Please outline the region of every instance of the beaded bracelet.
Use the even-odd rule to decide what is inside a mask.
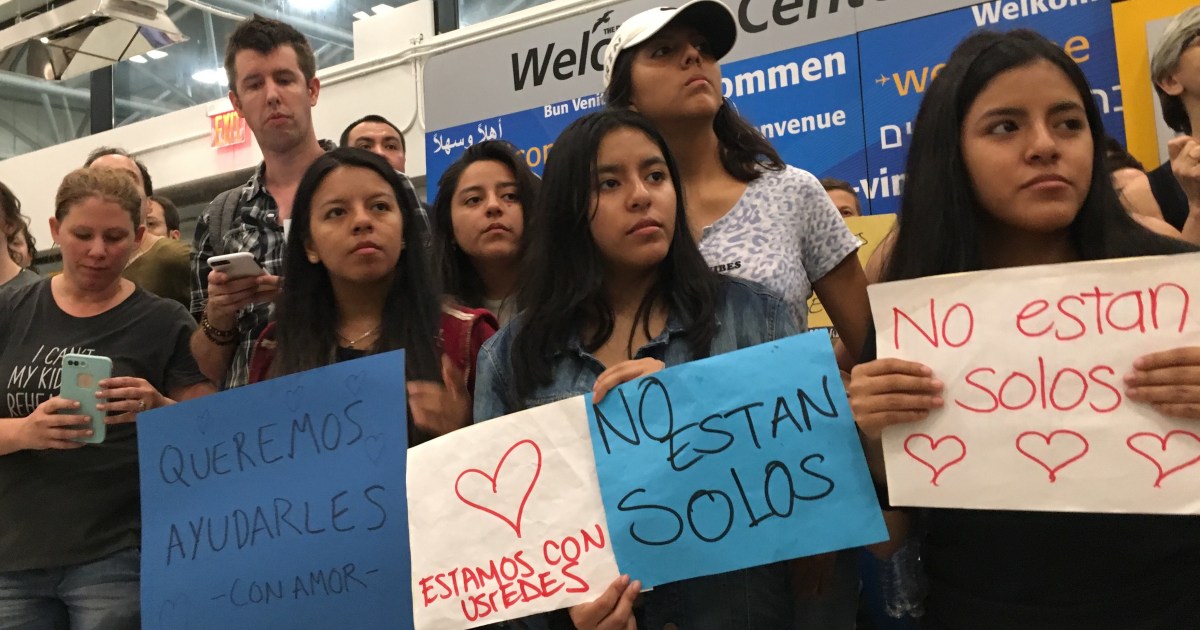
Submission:
[[[237,328],[226,330],[217,328],[211,324],[206,313],[202,316],[201,323],[202,329],[206,337],[216,345],[225,346],[235,345],[239,340],[239,332]]]

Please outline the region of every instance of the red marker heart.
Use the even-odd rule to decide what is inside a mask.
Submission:
[[[521,523],[525,506],[539,477],[542,466],[542,454],[538,445],[531,440],[521,440],[508,449],[501,458],[496,467],[493,474],[489,475],[478,469],[466,469],[458,476],[455,486],[456,494],[461,501],[470,506],[495,516],[510,526],[520,539],[521,535]],[[517,466],[509,469],[502,482],[501,473],[508,458],[522,446],[528,446],[523,451],[533,450],[529,456],[535,461],[532,477],[524,484],[519,475],[523,470],[527,470],[529,466]],[[515,518],[510,518],[507,514],[512,512],[515,504]],[[474,498],[469,498],[463,494],[469,494]],[[467,486],[464,493],[464,479]],[[519,505],[515,499],[520,496]]]
[[[1127,441],[1127,445],[1130,449],[1152,462],[1158,471],[1158,475],[1153,487],[1158,488],[1167,476],[1200,462],[1200,455],[1194,455],[1189,459],[1184,459],[1190,454],[1194,453],[1200,444],[1200,435],[1191,432],[1179,430],[1172,430],[1164,437],[1153,433],[1145,432],[1137,433],[1130,436]],[[1188,438],[1197,444],[1190,446],[1178,446],[1173,450],[1174,455],[1172,459],[1176,462],[1181,462],[1167,469],[1153,453],[1157,452],[1166,459],[1168,443],[1172,437]],[[1150,449],[1144,450],[1135,445],[1135,439],[1144,442],[1151,441],[1156,443],[1157,451]],[[1176,440],[1174,444],[1180,444],[1181,440]]]
[[[955,435],[947,435],[935,440],[927,434],[917,433],[909,436],[904,443],[904,451],[915,460],[930,469],[933,473],[931,484],[937,486],[940,475],[947,469],[963,460],[966,454],[965,442]],[[912,443],[920,437],[928,444],[928,454],[924,457],[914,452],[912,448]],[[937,452],[942,443],[948,441],[955,443],[958,447],[958,454],[954,457],[953,449],[948,449],[939,454]],[[933,462],[934,456],[938,456],[937,461],[945,461],[939,465]],[[924,449],[923,443],[920,448]]]
[[[1070,464],[1082,458],[1089,450],[1089,443],[1081,434],[1068,430],[1055,430],[1048,435],[1034,431],[1025,431],[1016,438],[1016,449],[1023,455],[1038,464],[1048,472],[1050,482],[1054,483],[1057,478],[1057,473]],[[1060,436],[1066,440],[1058,440],[1058,446],[1052,443]],[[1073,446],[1061,446],[1065,443],[1074,443]],[[1053,466],[1046,462],[1060,462]],[[1036,448],[1038,455],[1029,451]]]

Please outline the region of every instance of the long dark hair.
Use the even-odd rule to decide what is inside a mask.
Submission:
[[[21,264],[12,242],[14,237],[23,230],[28,231],[24,217],[21,213],[21,205],[19,200],[7,186],[0,182],[0,229],[3,229],[9,257],[16,263]],[[33,246],[27,243],[31,257],[33,254]]]
[[[594,192],[598,187],[596,159],[601,141],[613,131],[625,128],[635,129],[650,138],[661,150],[675,189],[676,212],[673,237],[665,259],[658,265],[656,282],[640,304],[636,318],[649,335],[649,318],[655,303],[661,304],[685,326],[684,337],[695,359],[707,356],[717,325],[715,317],[722,279],[707,266],[688,227],[677,165],[663,137],[644,116],[625,110],[608,109],[582,117],[568,126],[557,139],[545,167],[542,190],[529,223],[522,281],[516,297],[523,320],[514,337],[512,356],[513,378],[518,406],[536,387],[551,381],[551,356],[565,348],[574,335],[580,335],[582,348],[590,352],[598,349],[614,332],[614,311],[603,290],[604,266],[589,227],[595,212]]]
[[[397,262],[395,274],[385,302],[380,333],[370,352],[377,353],[404,348],[409,379],[440,380],[440,363],[436,343],[440,310],[436,285],[427,268],[422,245],[426,241],[425,228],[415,213],[416,201],[387,162],[373,153],[356,148],[340,148],[323,154],[306,171],[296,192],[284,264],[285,288],[276,304],[276,352],[271,369],[273,376],[290,374],[331,364],[337,348],[337,305],[328,271],[323,264],[309,262],[304,246],[311,240],[311,207],[313,194],[330,173],[341,167],[369,169],[387,181],[396,196],[402,215],[404,249]]]
[[[776,150],[757,128],[741,117],[728,99],[724,99],[713,121],[713,128],[720,144],[720,159],[725,170],[738,180],[749,182],[758,178],[764,170],[779,171],[785,168],[786,164]],[[629,109],[633,98],[632,67],[638,46],[620,53],[614,62],[612,77],[604,93],[606,102],[609,107]]]
[[[447,168],[438,181],[438,192],[431,209],[432,238],[431,249],[432,265],[437,272],[443,289],[463,305],[477,308],[483,306],[485,288],[481,277],[469,257],[455,242],[451,206],[462,175],[470,165],[482,161],[494,161],[507,167],[512,174],[517,185],[517,195],[521,203],[523,232],[529,226],[529,216],[534,207],[541,181],[532,172],[515,147],[504,141],[494,140],[479,143],[467,148],[461,157]]]
[[[983,32],[970,36],[958,45],[924,97],[915,124],[908,160],[906,181],[895,244],[881,277],[888,281],[983,269],[980,253],[981,217],[985,213],[975,194],[963,159],[961,135],[964,116],[980,92],[1000,73],[1045,59],[1064,72],[1077,90],[1084,107],[1093,141],[1093,169],[1088,195],[1069,229],[1075,252],[1084,260],[1194,251],[1191,245],[1151,233],[1128,216],[1115,193],[1105,159],[1105,136],[1101,116],[1082,71],[1059,47],[1033,31],[1018,30],[1005,33]]]

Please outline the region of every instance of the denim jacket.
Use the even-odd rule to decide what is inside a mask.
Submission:
[[[478,422],[590,392],[596,380],[606,366],[584,349],[578,335],[574,336],[565,348],[553,356],[552,382],[538,388],[524,400],[516,401],[511,378],[511,350],[516,331],[527,323],[522,313],[484,344],[479,355],[473,419]],[[757,283],[733,278],[724,278],[721,304],[716,312],[718,329],[710,347],[710,356],[716,355],[794,335],[797,331],[786,304],[776,295]],[[651,357],[663,361],[668,368],[691,361],[689,346],[683,336],[683,324],[675,314],[670,313],[664,331],[635,352],[634,359]]]
[[[662,628],[669,623],[688,630],[742,630],[791,627],[793,612],[786,565],[780,563],[722,574],[702,577],[660,586],[644,594],[638,616],[639,627]],[[552,382],[538,388],[525,400],[516,401],[511,382],[511,352],[514,333],[526,323],[522,314],[485,343],[479,355],[474,414],[476,423],[528,408],[590,392],[604,365],[581,347],[578,335],[550,359],[553,363]],[[793,335],[797,330],[786,303],[760,285],[740,279],[724,278],[721,302],[717,310],[718,329],[710,347],[710,356],[728,352]],[[634,353],[635,358],[654,357],[670,367],[690,361],[690,350],[682,335],[683,327],[679,318],[670,313],[664,331]],[[554,614],[524,621],[529,628],[570,627]]]

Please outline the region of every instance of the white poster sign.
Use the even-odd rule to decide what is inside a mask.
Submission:
[[[409,450],[408,485],[414,623],[417,630],[456,630],[522,617],[595,600],[619,575],[605,519],[583,397],[576,397],[465,428]]]
[[[1124,380],[1142,355],[1200,343],[1200,253],[1175,256],[1005,269],[874,285],[870,293],[880,358],[893,357],[924,363],[945,385],[943,407],[921,422],[889,426],[883,435],[890,498],[893,504],[941,507],[1097,512],[1200,514],[1200,422],[1165,417],[1147,405],[1129,400]]]

